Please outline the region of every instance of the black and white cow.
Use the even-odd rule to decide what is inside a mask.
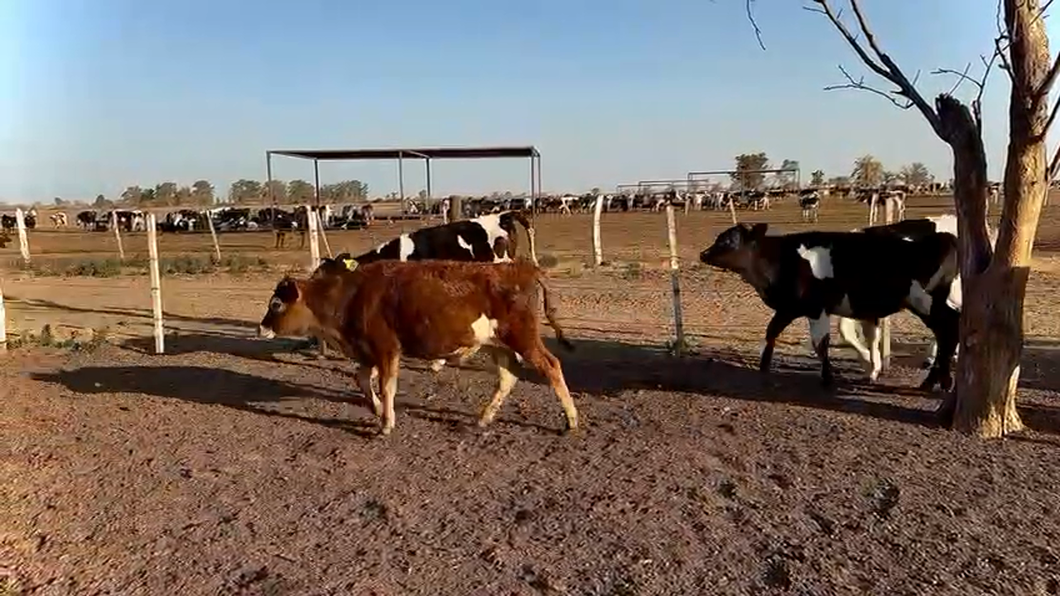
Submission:
[[[524,211],[511,210],[419,229],[403,234],[351,260],[360,265],[379,260],[398,260],[402,261],[432,259],[468,261],[505,262],[514,259],[517,245],[515,223],[519,223],[527,230],[531,259],[537,264],[533,224]]]
[[[951,363],[959,338],[959,313],[946,305],[946,298],[958,273],[957,238],[950,233],[934,233],[909,241],[896,235],[817,231],[771,236],[766,235],[768,224],[752,225],[738,224],[721,233],[713,244],[701,253],[700,260],[704,263],[740,274],[775,313],[766,330],[766,345],[761,355],[760,370],[768,372],[777,336],[797,318],[806,317],[809,322],[811,340],[822,366],[822,381],[826,386],[833,381],[828,352],[831,314],[869,322],[863,329],[869,344],[874,346],[878,320],[907,308],[931,329],[939,345],[939,355],[920,388],[931,389],[937,382],[946,391],[952,386]]]
[[[940,215],[899,221],[891,224],[868,227],[860,231],[870,234],[891,234],[910,242],[927,237],[932,234],[944,232],[959,237],[957,217],[951,213]],[[857,332],[857,322],[847,317],[839,317],[839,334],[845,342],[855,349],[864,361],[872,356],[878,356],[879,351],[878,345],[867,345]],[[945,305],[959,314],[963,303],[960,274],[959,270],[946,296]],[[933,340],[930,349],[930,353],[922,366],[929,369],[936,360],[938,349],[938,342]],[[870,380],[875,380],[879,373],[882,362],[871,362]],[[997,231],[988,227],[988,236],[992,247],[996,244]],[[871,334],[878,344],[880,337],[878,333]],[[871,323],[861,322],[862,328]]]
[[[820,204],[820,197],[815,191],[814,193],[802,196],[799,201],[801,209],[802,221],[813,221],[815,224],[818,220]]]

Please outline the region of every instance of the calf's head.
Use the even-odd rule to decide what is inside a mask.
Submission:
[[[762,223],[751,225],[741,223],[733,226],[719,234],[714,243],[700,254],[701,262],[716,267],[737,272],[745,271],[751,268],[760,241],[765,235],[769,224]]]
[[[279,336],[301,336],[308,335],[316,322],[316,318],[306,303],[305,289],[305,283],[286,276],[276,287],[269,301],[267,310],[259,325],[258,332],[258,337],[269,339]]]
[[[358,265],[357,261],[352,258],[349,253],[342,253],[333,258],[322,258],[320,263],[310,276],[310,280],[315,280],[337,276],[343,273],[356,269]]]

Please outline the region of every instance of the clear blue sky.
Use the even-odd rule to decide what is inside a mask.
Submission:
[[[125,186],[210,179],[222,194],[238,178],[264,179],[264,149],[501,144],[535,144],[542,150],[545,191],[579,191],[642,179],[680,177],[690,170],[730,168],[737,153],[764,150],[776,164],[786,157],[801,161],[804,177],[819,167],[829,176],[848,174],[857,155],[871,152],[892,168],[921,160],[942,180],[950,178],[950,155],[916,111],[900,111],[879,97],[856,91],[823,92],[822,87],[842,81],[838,63],[859,75],[867,72],[823,16],[802,10],[800,0],[758,0],[756,12],[768,50],[759,50],[741,1],[530,0],[519,2],[478,0],[367,2],[328,0],[279,1],[5,0],[0,8],[0,201],[26,201],[118,195]],[[990,49],[995,28],[993,4],[963,0],[864,0],[863,4],[882,44],[911,75],[922,68],[921,90],[929,99],[953,81],[927,74],[936,67],[960,68]],[[528,189],[528,165],[524,160],[438,162],[435,167],[435,194]],[[1005,147],[1008,80],[996,71],[984,106],[991,177],[1000,175]],[[389,162],[321,165],[322,183],[355,177],[368,182],[374,195],[397,189],[396,164]],[[312,163],[280,158],[275,177],[312,179]],[[406,167],[406,192],[424,187],[421,167]]]

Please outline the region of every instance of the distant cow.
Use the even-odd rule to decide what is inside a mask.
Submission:
[[[479,425],[490,424],[517,380],[512,356],[528,362],[547,377],[563,406],[569,430],[577,428],[578,414],[566,384],[559,360],[547,349],[541,339],[536,304],[537,285],[542,287],[545,314],[561,343],[571,349],[555,319],[549,300],[549,290],[536,266],[526,262],[492,264],[443,261],[404,262],[382,261],[359,266],[354,270],[302,280],[286,277],[276,286],[258,331],[260,337],[322,335],[360,365],[355,379],[367,398],[371,399],[375,413],[383,419],[382,435],[390,434],[394,426],[394,406],[400,356],[429,360],[465,358],[485,347],[491,352],[498,371],[498,384],[492,398],[480,414]],[[370,382],[378,370],[383,399],[381,404]]]
[[[820,197],[816,193],[801,197],[799,201],[801,209],[802,221],[813,221],[815,224],[818,220],[820,204]]]
[[[462,261],[506,262],[514,258],[517,246],[515,222],[519,222],[527,231],[532,262],[537,263],[533,224],[524,212],[515,210],[485,215],[469,220],[463,220],[419,229],[399,236],[353,259],[359,266],[379,260],[390,260],[411,261],[429,259],[438,259]]]
[[[68,225],[67,214],[64,212],[59,212],[48,215],[50,219],[54,227],[58,228],[62,227],[66,227]]]
[[[87,210],[79,212],[76,216],[76,219],[79,225],[86,230],[90,228],[95,228],[98,215],[96,211]]]
[[[7,230],[11,230],[15,228],[17,224],[16,217],[12,215],[2,214],[4,215],[0,215],[0,228]]]
[[[777,336],[797,318],[805,317],[809,320],[811,340],[822,364],[822,382],[827,386],[833,381],[828,352],[831,314],[869,322],[863,328],[868,344],[878,346],[875,336],[879,320],[907,308],[931,329],[939,345],[939,355],[920,388],[931,389],[937,382],[946,391],[952,386],[951,364],[959,336],[959,314],[946,306],[946,298],[958,273],[957,238],[949,233],[934,233],[915,240],[906,240],[892,234],[870,234],[855,232],[808,232],[767,237],[768,224],[761,223],[756,225],[738,224],[722,232],[713,244],[701,253],[700,260],[707,264],[738,273],[775,312],[766,330],[766,345],[761,355],[760,370],[768,372]],[[870,356],[870,377],[874,379],[879,372],[880,358],[876,349]]]

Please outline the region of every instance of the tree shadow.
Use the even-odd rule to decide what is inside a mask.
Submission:
[[[838,377],[833,387],[825,388],[820,385],[819,363],[814,359],[783,355],[775,357],[771,372],[765,375],[757,370],[757,359],[735,351],[704,349],[677,359],[660,346],[594,340],[574,339],[575,351],[553,351],[561,359],[565,377],[571,391],[611,397],[632,390],[681,392],[705,396],[722,396],[746,401],[779,403],[866,416],[927,426],[938,426],[934,411],[887,402],[896,396],[909,396],[922,399],[931,395],[915,388],[879,383],[870,385],[856,379],[862,375],[860,365],[840,359],[832,359]],[[519,378],[538,384],[547,384],[547,379],[525,365]]]
[[[277,355],[296,353],[304,355],[309,360],[318,360],[319,350],[306,345],[305,341],[294,339],[282,339],[264,340],[250,334],[243,335],[221,332],[214,333],[201,331],[187,332],[176,330],[169,330],[165,337],[165,353],[171,355],[180,355],[196,353],[212,353],[229,355],[252,360],[278,362]],[[119,347],[143,354],[154,354],[154,337],[138,336],[122,340]],[[330,352],[332,360],[340,360],[340,357]]]

